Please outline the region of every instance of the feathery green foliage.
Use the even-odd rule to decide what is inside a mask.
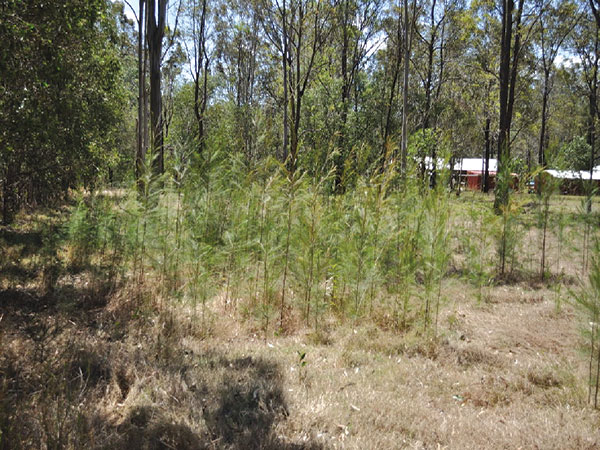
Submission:
[[[588,396],[588,402],[593,402],[595,409],[598,405],[598,397],[600,382],[600,328],[599,324],[600,310],[600,243],[597,239],[594,244],[593,252],[589,274],[589,285],[574,295],[575,304],[580,308],[584,315],[585,319],[585,325],[581,332],[587,337],[587,349],[589,353],[588,378],[589,383]]]

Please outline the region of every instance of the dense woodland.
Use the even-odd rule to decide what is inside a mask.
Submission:
[[[261,166],[269,156],[316,179],[335,171],[328,190],[339,193],[355,186],[359,177],[380,173],[393,163],[402,174],[410,160],[430,157],[497,156],[523,173],[532,173],[539,165],[560,168],[589,169],[595,165],[598,109],[598,6],[594,0],[571,2],[412,1],[395,3],[380,1],[297,1],[277,2],[193,1],[149,2],[63,1],[46,4],[15,0],[2,2],[1,113],[1,172],[3,221],[8,224],[20,206],[42,204],[65,195],[68,189],[107,183],[129,186],[149,171],[174,174],[176,166],[200,172],[207,162],[239,156],[250,169]],[[436,184],[432,170],[430,184]]]
[[[483,447],[598,448],[600,372],[600,241],[597,184],[581,180],[580,196],[562,196],[560,180],[547,176],[545,169],[584,171],[590,179],[599,163],[600,0],[398,0],[129,0],[0,1],[0,448],[479,448]],[[499,161],[493,190],[484,175],[479,192],[468,192],[448,168],[465,156]]]

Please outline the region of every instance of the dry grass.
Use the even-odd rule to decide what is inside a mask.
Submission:
[[[256,320],[244,314],[244,299],[233,304],[220,295],[210,302],[204,316],[184,302],[170,302],[156,297],[156,286],[106,288],[92,279],[89,272],[62,273],[52,292],[44,292],[41,262],[36,258],[34,246],[18,232],[10,238],[11,245],[3,245],[3,255],[11,255],[12,261],[3,265],[0,310],[0,448],[211,448],[234,449],[259,448],[345,448],[352,449],[425,448],[429,449],[530,448],[590,449],[600,447],[600,414],[587,405],[586,358],[579,351],[581,343],[576,312],[567,304],[557,311],[554,290],[528,276],[487,286],[485,301],[477,304],[475,288],[459,277],[444,280],[445,305],[440,316],[437,338],[421,336],[415,331],[402,333],[386,328],[384,318],[352,322],[324,315],[319,332],[306,328],[300,318],[289,314],[286,336],[265,335]],[[23,269],[24,277],[18,282],[8,268]]]
[[[478,306],[457,294],[442,320],[441,335],[435,342],[386,331],[370,323],[340,325],[319,336],[300,328],[291,336],[263,338],[221,304],[213,304],[212,313],[220,318],[211,335],[202,334],[188,312],[177,309],[136,319],[135,323],[121,324],[105,308],[75,322],[74,316],[39,319],[51,328],[42,339],[18,328],[4,302],[2,369],[5,401],[16,401],[12,426],[4,436],[22,436],[28,423],[25,442],[47,442],[59,433],[44,429],[44,420],[48,421],[70,402],[62,444],[73,449],[84,443],[99,448],[536,448],[596,448],[600,445],[599,414],[586,406],[585,361],[577,351],[579,340],[573,313],[568,307],[557,315],[552,301],[518,302],[502,288],[492,290],[496,302]],[[58,355],[39,354],[44,343]],[[53,320],[60,322],[60,331],[52,331]],[[306,365],[301,364],[299,353],[305,352]],[[115,311],[118,298],[109,304]]]

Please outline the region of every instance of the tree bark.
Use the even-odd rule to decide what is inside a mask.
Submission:
[[[509,180],[501,177],[507,177],[506,166],[510,161],[510,132],[513,113],[520,49],[521,32],[520,27],[524,0],[519,0],[516,17],[513,19],[514,7],[514,0],[503,0],[502,17],[502,28],[499,82],[499,94],[500,112],[498,146],[498,171],[494,207],[496,212],[500,213],[500,206],[508,204],[509,186]],[[514,34],[515,38],[513,47],[513,21],[515,26]]]
[[[510,67],[510,82],[507,113],[507,126],[508,124],[507,132],[508,156],[510,159],[510,134],[513,116],[515,98],[515,94],[518,71],[518,67],[521,48],[521,23],[523,10],[524,0],[518,0],[518,4],[517,13],[515,18],[514,31],[514,43],[512,49],[512,61]],[[509,43],[509,52],[511,51],[510,46],[510,40]]]
[[[295,46],[296,50],[294,54],[294,64],[290,66],[290,69],[295,69],[292,77],[289,78],[294,81],[290,87],[291,97],[291,111],[290,148],[290,159],[289,164],[290,170],[293,174],[297,167],[297,162],[299,139],[299,134],[301,111],[302,99],[304,92],[301,81],[301,67],[302,69],[301,50],[303,45],[304,33],[305,12],[303,3],[299,2],[296,9],[297,17],[295,24],[296,41]],[[314,44],[316,44],[316,39],[317,29],[315,28]],[[308,74],[305,74],[306,80],[308,80]]]
[[[484,193],[489,193],[489,164],[491,148],[490,130],[491,120],[489,116],[486,119],[484,132],[485,144],[485,150],[484,163],[483,178],[482,189]]]
[[[350,77],[348,71],[348,61],[349,39],[348,27],[349,13],[349,0],[344,0],[342,14],[342,45],[340,58],[342,79],[341,96],[342,107],[341,114],[341,124],[339,132],[337,155],[334,161],[335,167],[335,171],[334,188],[336,193],[343,193],[343,177],[346,149],[346,127],[348,114],[350,94]]]
[[[166,9],[168,0],[158,0],[158,12],[156,9],[156,0],[147,0],[148,4],[147,19],[148,17],[147,33],[147,37],[149,53],[150,71],[150,114],[153,162],[153,168],[156,175],[160,175],[164,173],[164,156],[163,135],[162,112],[161,70],[162,43],[165,29]]]
[[[286,26],[288,39],[287,44],[287,52],[289,57],[287,65],[288,71],[287,79],[289,87],[290,115],[290,148],[287,160],[290,173],[294,173],[297,167],[300,138],[300,131],[302,100],[310,81],[317,57],[329,33],[323,30],[329,19],[327,11],[322,16],[321,1],[310,1],[298,0],[293,6],[290,12],[289,22]],[[311,33],[307,33],[307,19],[313,20]]]
[[[429,25],[430,29],[430,39],[426,41],[427,47],[427,68],[425,80],[425,106],[422,123],[422,128],[425,130],[431,127],[431,118],[432,103],[438,99],[441,88],[442,82],[444,64],[443,63],[443,34],[444,30],[443,26],[444,16],[436,23],[435,15],[437,0],[432,0],[430,11]],[[434,82],[433,77],[435,48],[438,32],[440,26],[442,26],[442,34],[440,48],[440,70],[437,88],[434,96]],[[432,188],[436,186],[437,178],[437,147],[435,141],[431,153],[432,167],[430,179],[430,185]],[[434,128],[438,124],[434,123]]]
[[[549,82],[550,70],[545,68],[544,73],[544,83],[543,90],[542,107],[541,126],[539,143],[538,156],[538,164],[541,166],[545,166],[546,162],[545,152],[546,148],[546,143],[547,141],[546,136],[547,114],[547,108],[549,93]]]
[[[590,6],[591,8],[596,22],[597,28],[600,28],[600,0],[589,0]]]
[[[399,17],[398,21],[397,32],[397,49],[395,57],[395,61],[389,97],[386,106],[386,119],[384,129],[381,167],[382,173],[386,164],[386,160],[385,160],[387,153],[388,140],[391,133],[391,120],[393,109],[394,99],[396,91],[396,87],[400,71],[400,67],[402,62],[402,54],[403,46],[406,47],[408,41],[402,39],[402,32],[401,21]],[[404,37],[406,40],[406,31]],[[407,17],[405,13],[405,19]],[[405,28],[407,25],[405,22]]]
[[[139,192],[143,194],[144,188],[143,176],[145,161],[145,143],[144,134],[145,112],[145,86],[144,47],[144,14],[145,0],[139,0],[138,13],[138,104],[137,142],[135,166],[135,175]]]
[[[408,136],[407,123],[408,95],[409,71],[409,62],[412,40],[412,29],[409,34],[409,29],[412,25],[409,21],[408,0],[404,0],[404,63],[403,86],[403,100],[402,123],[401,161],[401,172],[403,176],[406,174],[407,164],[407,140]],[[413,0],[413,24],[416,12],[416,0]]]
[[[592,91],[588,96],[589,112],[588,123],[587,142],[590,146],[591,150],[589,165],[590,177],[590,181],[592,178],[594,165],[595,155],[595,150],[596,134],[595,123],[597,114],[596,110],[597,106],[597,98],[596,93]]]
[[[206,28],[207,0],[202,0],[202,7],[198,35],[195,35],[196,31],[194,22],[194,29],[195,67],[193,76],[194,80],[194,114],[196,119],[198,130],[198,156],[203,154],[205,146],[205,138],[204,121],[207,103],[208,90],[207,85],[209,62],[206,52]],[[196,10],[193,11],[195,21]]]
[[[12,223],[14,219],[15,208],[17,203],[16,200],[16,169],[13,162],[8,162],[6,170],[4,180],[2,184],[2,222],[4,225],[8,225]]]
[[[289,82],[288,77],[289,38],[288,33],[286,0],[283,0],[282,13],[282,19],[283,25],[282,30],[283,46],[282,44],[283,83],[283,135],[282,150],[283,162],[287,161],[288,155],[289,131],[288,106],[288,86]]]

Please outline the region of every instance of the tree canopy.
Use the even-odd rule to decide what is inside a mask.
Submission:
[[[49,2],[5,0],[0,7],[0,178],[5,223],[20,205],[51,201],[71,188],[107,179],[125,182],[142,178],[150,160],[158,176],[180,163],[199,168],[217,154],[239,153],[253,166],[269,156],[288,161],[290,169],[317,175],[335,171],[331,187],[339,192],[352,185],[358,174],[375,173],[405,157],[404,146],[416,133],[433,137],[427,155],[435,162],[440,148],[450,148],[451,155],[520,160],[522,167],[544,166],[546,151],[558,151],[583,136],[588,144],[567,147],[591,153],[571,160],[586,160],[590,169],[597,163],[598,81],[598,21],[587,1],[565,2],[428,0],[392,2],[377,0],[250,0],[187,0],[123,2],[68,0]]]
[[[129,51],[122,35],[124,23],[120,23],[119,8],[101,0],[69,0],[46,3],[10,0],[0,6],[0,40],[3,44],[0,49],[0,167],[3,190],[4,220],[8,222],[15,207],[23,203],[43,203],[63,193],[69,188],[92,182],[117,164],[119,140],[122,136],[127,99],[122,60]]]

